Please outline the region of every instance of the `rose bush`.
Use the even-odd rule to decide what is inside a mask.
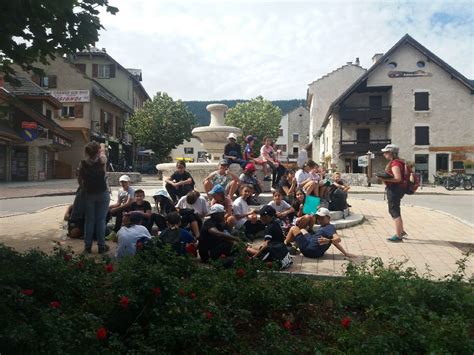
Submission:
[[[203,267],[190,257],[179,257],[152,244],[137,255],[114,265],[108,260],[99,260],[61,250],[50,256],[35,250],[21,254],[0,245],[0,354],[37,353],[262,353],[355,353],[470,353],[474,351],[473,334],[474,300],[472,285],[458,274],[440,281],[433,282],[400,265],[384,266],[379,259],[360,266],[350,265],[344,278],[318,280],[275,273],[267,264],[248,260],[244,254],[237,257],[233,268],[225,268],[226,261],[218,260],[210,266]]]

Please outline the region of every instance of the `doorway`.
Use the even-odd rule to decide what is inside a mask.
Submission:
[[[415,172],[420,174],[421,178],[422,177],[423,181],[428,181],[428,168],[429,166],[428,161],[429,155],[427,154],[415,154]]]
[[[436,172],[442,171],[443,172],[448,172],[449,170],[449,154],[441,153],[437,154],[436,155]]]

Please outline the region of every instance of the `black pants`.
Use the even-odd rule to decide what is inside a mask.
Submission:
[[[117,233],[120,229],[122,225],[123,218],[123,214],[124,212],[128,212],[128,208],[127,210],[121,210],[112,214],[110,214],[111,217],[116,217],[115,221],[115,225],[113,230]],[[108,214],[105,221],[110,220],[110,219]]]
[[[404,192],[400,184],[395,184],[391,185],[386,186],[386,192],[388,204],[388,207],[389,213],[393,219],[399,218],[401,215],[401,211],[400,206],[401,200],[404,196]]]
[[[165,216],[156,213],[152,213],[150,220],[149,219],[147,227],[150,231],[155,223],[156,224],[160,232],[167,228],[167,225]]]
[[[173,201],[176,201],[183,196],[184,196],[188,193],[194,189],[194,184],[191,184],[181,185],[176,188],[170,184],[166,182],[165,187],[168,193]]]
[[[280,164],[277,166],[273,163],[269,161],[267,161],[268,166],[272,169],[272,186],[275,187],[276,187],[284,174],[286,170],[286,168],[281,164]]]

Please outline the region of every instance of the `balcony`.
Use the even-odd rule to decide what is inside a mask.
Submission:
[[[366,154],[369,150],[372,152],[380,152],[382,148],[384,148],[387,144],[391,144],[391,139],[378,139],[376,140],[363,141],[351,140],[342,140],[340,143],[340,152],[343,153]]]
[[[352,107],[342,106],[339,113],[341,121],[348,123],[352,122],[357,123],[366,123],[370,122],[379,123],[386,123],[390,122],[391,118],[391,106],[367,107]]]

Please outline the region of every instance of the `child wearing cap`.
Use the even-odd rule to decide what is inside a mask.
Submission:
[[[224,147],[224,151],[223,158],[228,160],[229,165],[234,164],[239,164],[243,170],[247,162],[247,161],[243,159],[241,146],[237,142],[237,137],[235,133],[230,133],[227,138],[228,142]]]
[[[165,188],[172,200],[175,202],[180,198],[185,195],[190,191],[194,190],[195,183],[190,173],[186,171],[186,164],[183,160],[179,160],[176,164],[176,170],[170,177],[165,179]]]
[[[272,242],[283,242],[285,238],[281,227],[279,223],[276,218],[276,212],[274,208],[268,205],[264,205],[259,212],[261,222],[265,225],[264,235],[272,235]]]
[[[224,219],[225,217],[225,223],[228,230],[232,230],[232,229],[235,224],[235,218],[233,215],[233,203],[229,196],[226,197],[224,187],[217,183],[209,193],[212,199],[211,202],[211,206],[218,204],[223,205],[225,213]]]
[[[256,169],[254,163],[247,163],[242,173],[239,177],[239,181],[241,185],[247,185],[252,188],[251,195],[249,198],[249,204],[258,204],[257,198],[259,194],[264,190],[262,185],[255,175]]]
[[[118,179],[121,186],[118,192],[117,197],[117,201],[113,204],[109,206],[109,211],[112,216],[116,217],[114,232],[118,232],[122,225],[123,212],[128,212],[131,205],[134,201],[134,197],[135,191],[130,185],[130,177],[127,175],[123,175]]]
[[[230,235],[226,230],[224,217],[226,212],[223,205],[216,204],[211,207],[209,215],[211,217],[205,221],[201,229],[200,236],[201,234],[198,248],[200,257],[202,262],[206,262],[210,259],[216,260],[222,256],[230,256],[232,252],[232,248],[235,243],[239,241],[239,239]]]
[[[261,159],[259,159],[255,156],[253,147],[255,143],[255,137],[251,135],[249,135],[244,139],[247,144],[244,151],[244,158],[247,162],[256,164],[262,166],[264,175],[265,177],[265,181],[268,181],[272,179],[268,176],[268,169],[265,162]]]
[[[229,164],[227,160],[221,160],[219,163],[218,170],[213,172],[206,177],[203,182],[204,188],[207,194],[217,185],[221,185],[227,193],[229,197],[233,197],[238,187],[238,179],[233,173],[229,171]]]
[[[293,226],[286,237],[285,242],[286,246],[292,246],[292,242],[295,242],[301,252],[305,257],[314,258],[322,257],[332,244],[346,257],[353,257],[355,256],[345,251],[341,244],[341,238],[337,234],[334,225],[330,224],[330,211],[325,208],[320,208],[316,213],[320,228],[314,233],[310,233],[305,229],[301,229],[297,226]]]
[[[117,240],[118,244],[116,252],[116,256],[117,260],[121,260],[123,257],[135,255],[136,251],[136,242],[142,238],[151,239],[151,236],[147,228],[141,225],[142,221],[142,215],[138,213],[130,213],[125,215],[123,220],[124,224],[120,229],[117,234]]]

